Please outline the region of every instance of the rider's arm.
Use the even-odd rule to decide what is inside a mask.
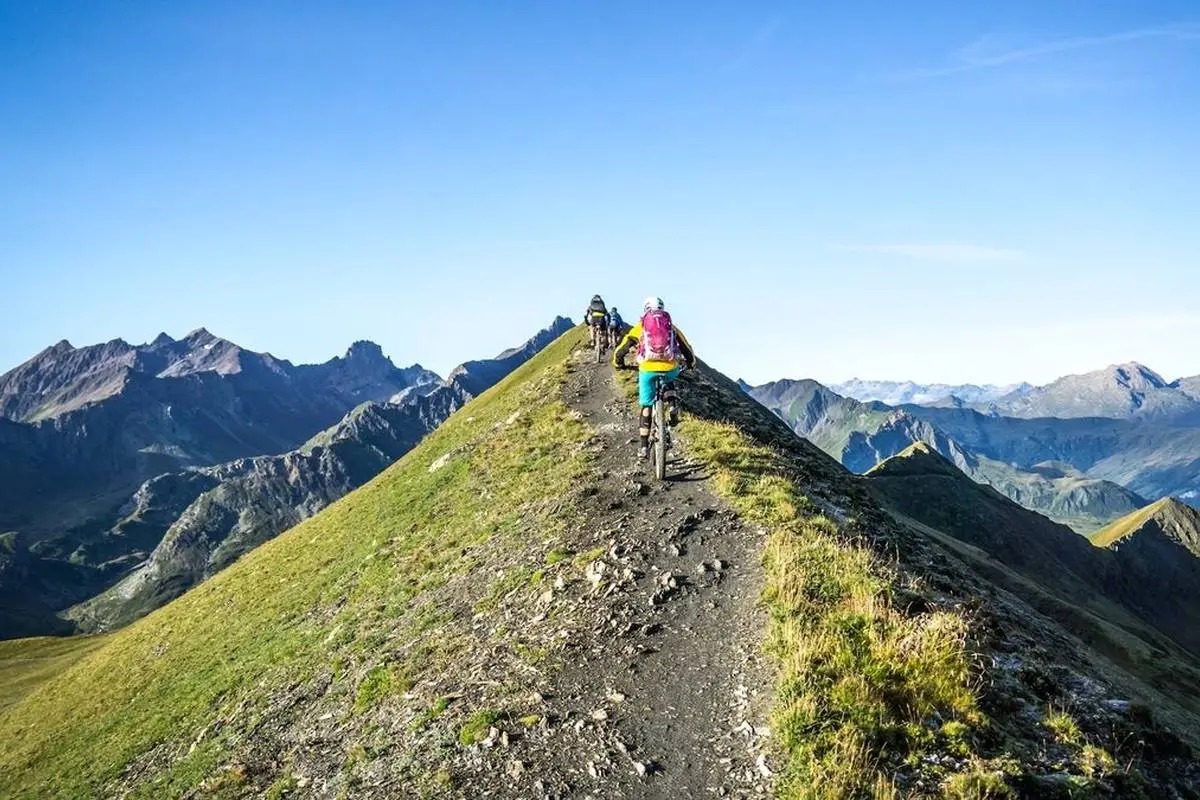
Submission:
[[[689,368],[694,368],[696,363],[694,351],[686,337],[677,326],[675,329],[676,339],[685,362]]]
[[[641,326],[640,323],[629,330],[624,336],[614,354],[612,362],[614,366],[622,366],[624,357],[629,350],[638,343],[641,333]]]

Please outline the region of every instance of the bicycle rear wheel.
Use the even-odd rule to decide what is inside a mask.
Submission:
[[[660,481],[665,480],[666,447],[665,403],[659,396],[654,405],[652,425],[653,429],[653,454],[655,477]]]

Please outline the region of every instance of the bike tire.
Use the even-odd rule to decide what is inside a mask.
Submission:
[[[666,448],[665,404],[660,397],[655,403],[653,413],[654,441],[653,446],[654,456],[654,469],[656,479],[660,481],[665,480]]]

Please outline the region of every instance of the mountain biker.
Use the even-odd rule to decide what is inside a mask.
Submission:
[[[681,361],[688,368],[695,368],[695,354],[683,331],[674,325],[660,297],[648,297],[644,302],[642,318],[623,338],[612,359],[613,365],[618,368],[624,367],[624,357],[633,346],[637,346],[640,415],[639,434],[640,439],[639,458],[648,458],[652,411],[657,387],[660,383],[668,387],[663,395],[669,404],[672,426],[678,423],[678,409],[674,389],[669,387],[681,372]]]
[[[616,344],[616,337],[622,335],[625,327],[624,322],[617,309],[614,305],[609,311],[609,329],[612,336],[614,347]]]
[[[609,322],[609,314],[606,306],[601,296],[597,293],[591,300],[584,314],[584,322],[589,326],[592,346],[595,346],[597,335],[606,335]]]

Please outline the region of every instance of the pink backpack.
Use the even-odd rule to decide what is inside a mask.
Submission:
[[[678,350],[672,320],[669,313],[660,309],[653,309],[646,312],[641,320],[642,331],[638,352],[639,362],[672,362],[678,359]]]

